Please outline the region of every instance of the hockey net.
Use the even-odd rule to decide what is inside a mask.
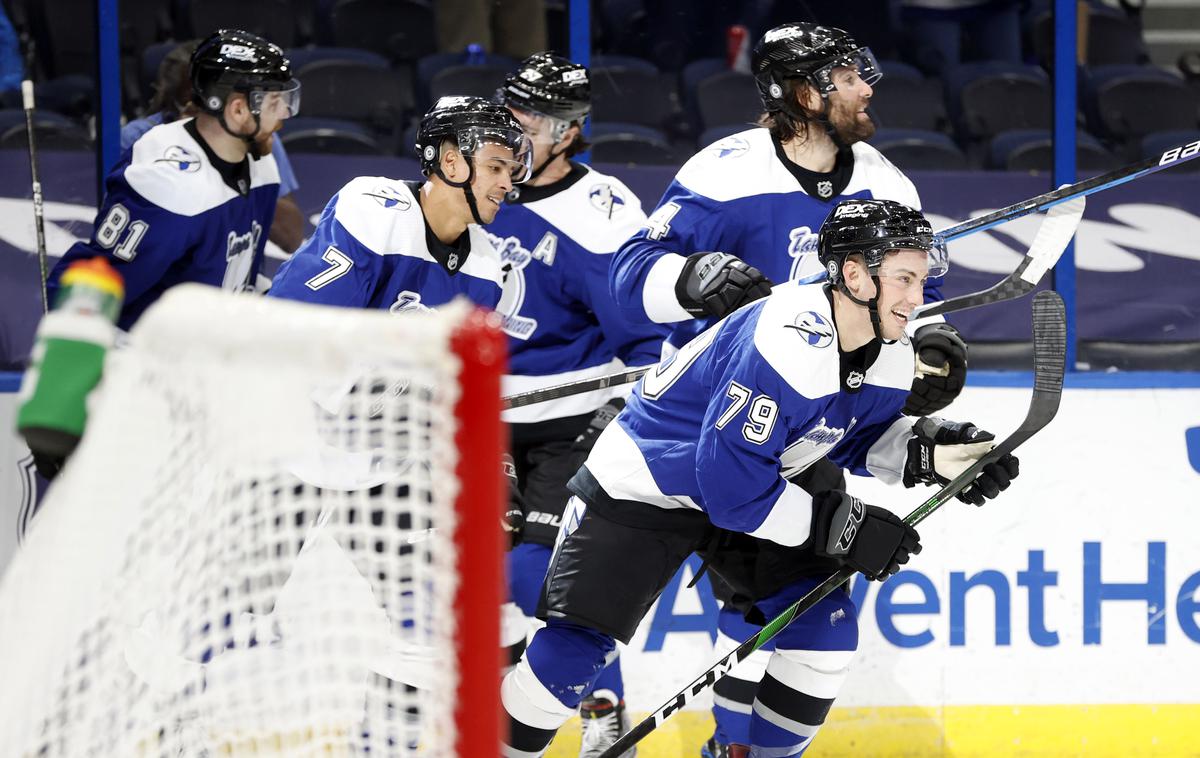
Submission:
[[[498,613],[501,581],[499,373],[503,370],[504,344],[490,317],[467,307],[400,315],[317,307],[185,286],[171,291],[136,325],[127,348],[111,352],[83,441],[49,493],[0,585],[0,740],[5,756],[495,756],[500,742]]]

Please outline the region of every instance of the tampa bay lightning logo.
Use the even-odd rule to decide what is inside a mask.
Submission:
[[[784,325],[788,328],[793,329],[804,338],[809,345],[818,348],[823,348],[833,343],[834,330],[828,320],[818,312],[809,311],[797,315],[792,325]]]
[[[713,153],[719,158],[739,157],[744,154],[749,150],[749,144],[743,138],[736,136],[731,136],[720,140],[713,144],[709,149]]]
[[[191,173],[198,171],[200,167],[200,160],[198,156],[184,148],[177,145],[173,145],[168,147],[163,156],[155,161],[157,163],[172,163],[179,171]]]
[[[789,232],[788,254],[791,259],[791,267],[789,273],[789,279],[799,281],[803,283],[811,283],[825,278],[825,272],[819,261],[818,250],[818,233],[813,231],[810,226],[798,226]]]
[[[374,198],[379,204],[386,208],[403,211],[411,208],[411,202],[398,188],[388,185],[381,185],[372,191],[363,193],[365,195]]]
[[[591,187],[589,191],[589,200],[593,207],[611,217],[622,210],[626,204],[626,200],[620,192],[607,183],[601,183]]]

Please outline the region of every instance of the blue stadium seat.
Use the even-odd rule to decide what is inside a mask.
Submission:
[[[430,82],[430,104],[442,96],[453,95],[470,95],[491,99],[502,85],[508,73],[512,71],[512,67],[502,64],[487,64],[483,65],[455,65],[440,70]]]
[[[1050,172],[1053,166],[1053,140],[1050,130],[1011,130],[994,136],[989,146],[989,167],[999,170],[1030,172]],[[1117,160],[1095,137],[1085,131],[1076,131],[1076,162],[1078,173],[1082,176],[1095,175],[1116,168]]]
[[[327,60],[308,64],[296,74],[303,87],[301,113],[306,116],[343,119],[371,127],[377,135],[390,135],[394,139],[402,131],[414,109],[415,102],[410,78],[404,72],[377,65],[339,60]]]
[[[596,122],[591,125],[591,157],[593,161],[607,163],[617,163],[631,165],[673,165],[680,162],[675,150],[661,132],[652,128],[632,123],[612,123]]]
[[[1052,124],[1052,98],[1048,77],[1042,68],[997,61],[963,64],[948,69],[945,75],[949,115],[963,143],[983,141],[1001,132],[1016,129],[1050,128]]]
[[[889,129],[879,129],[869,143],[902,170],[964,170],[968,168],[967,156],[946,134],[925,130]]]
[[[696,90],[700,82],[713,75],[730,70],[725,58],[702,58],[686,64],[680,71],[679,86],[684,111],[689,122],[696,124],[700,124],[700,113],[696,95]]]
[[[450,53],[438,53],[426,56],[417,61],[415,65],[418,100],[423,111],[428,109],[432,105],[431,84],[435,76],[441,71],[452,66],[458,66],[466,63],[466,55],[460,51]],[[517,67],[518,61],[507,56],[488,53],[482,56],[482,64],[511,71]]]
[[[1149,62],[1149,56],[1138,24],[1118,9],[1105,7],[1090,2],[1086,45],[1088,65],[1141,64]],[[1036,15],[1029,30],[1030,40],[1035,57],[1047,70],[1052,70],[1054,27],[1053,13],[1047,10]]]
[[[331,60],[358,63],[383,68],[388,67],[389,63],[388,59],[374,52],[359,48],[352,48],[313,46],[312,47],[292,48],[286,51],[286,55],[290,61],[294,70],[299,71],[309,64]]]
[[[763,109],[754,78],[748,74],[727,70],[708,77],[699,83],[696,90],[697,105],[699,110],[701,128],[706,129],[716,126],[736,124],[747,128],[755,123]]]
[[[89,151],[93,149],[93,142],[85,129],[64,116],[48,111],[38,111],[34,121],[34,136],[38,150]],[[28,133],[23,111],[20,112],[20,120],[8,124],[10,111],[0,111],[0,149],[28,150]]]
[[[880,61],[883,77],[874,85],[869,110],[878,125],[889,128],[943,131],[948,127],[948,121],[942,83],[936,79],[926,79],[917,67],[896,61]]]
[[[1092,130],[1100,136],[1118,143],[1134,145],[1146,135],[1156,131],[1196,129],[1200,97],[1177,75],[1152,66],[1115,65],[1094,67],[1089,70],[1083,87],[1085,112]]]
[[[596,66],[591,69],[592,114],[596,120],[637,124],[663,130],[678,112],[678,103],[673,84],[673,77],[640,67],[606,67]]]
[[[344,120],[307,117],[297,117],[288,121],[279,136],[289,153],[321,153],[367,155],[384,155],[388,152],[370,132],[360,125]]]

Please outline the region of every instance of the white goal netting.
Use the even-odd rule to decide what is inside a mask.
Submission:
[[[454,537],[459,489],[455,435],[461,423],[496,423],[490,419],[456,420],[461,362],[450,346],[469,310],[396,315],[316,307],[230,294],[203,287],[178,287],[167,294],[138,324],[126,349],[111,352],[83,441],[43,503],[29,534],[0,582],[0,749],[5,756],[452,756],[462,726],[455,721],[459,667],[454,643],[461,625],[459,552]],[[495,624],[494,612],[469,623]]]

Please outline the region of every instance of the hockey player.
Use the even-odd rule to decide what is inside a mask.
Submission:
[[[190,74],[195,102],[201,112],[196,117],[158,126],[146,133],[106,177],[106,191],[90,241],[75,243],[53,269],[46,286],[52,299],[65,269],[78,259],[104,255],[124,279],[127,297],[118,320],[118,327],[127,330],[166,289],[183,282],[198,282],[236,291],[254,288],[279,190],[279,175],[273,157],[255,152],[262,136],[278,129],[282,121],[298,112],[300,87],[279,47],[241,30],[219,30],[201,42],[190,60]]]
[[[193,40],[182,43],[167,54],[159,66],[154,95],[146,116],[128,122],[121,128],[120,141],[122,152],[130,149],[135,141],[155,126],[195,115],[198,111],[194,102],[189,74],[190,58],[201,40]],[[269,151],[275,160],[280,177],[279,195],[268,238],[288,254],[294,252],[304,238],[305,218],[293,196],[299,185],[282,142],[273,132],[263,132],[256,147],[259,152]]]
[[[674,325],[672,344],[680,346],[718,318],[767,292],[769,282],[811,281],[825,277],[816,255],[817,230],[833,206],[844,198],[885,198],[920,208],[918,194],[909,179],[866,142],[875,128],[865,111],[881,71],[872,53],[841,30],[807,23],[788,23],[767,31],[754,49],[752,65],[764,110],[760,126],[725,138],[695,155],[679,172],[646,226],[627,242],[614,258],[612,287],[630,319],[647,319]],[[924,364],[944,369],[946,376],[917,374],[905,412],[926,416],[947,406],[962,389],[966,371],[966,345],[952,326],[943,322],[917,327],[913,341]],[[754,683],[765,662],[766,653],[756,655],[719,685],[714,697],[717,732],[707,751],[719,757],[722,744],[744,741]],[[727,604],[719,619],[719,646],[729,649],[754,632]],[[801,484],[809,488],[838,484],[843,474],[826,462],[810,467]],[[940,300],[935,277],[925,297]],[[718,598],[731,599],[716,581]]]
[[[920,547],[918,533],[886,509],[865,504],[838,488],[809,494],[788,480],[825,456],[853,472],[908,486],[947,482],[987,452],[993,436],[969,424],[902,415],[912,378],[913,350],[905,335],[910,311],[922,302],[925,277],[945,272],[945,254],[934,246],[930,226],[919,212],[891,201],[849,200],[838,204],[820,230],[818,253],[829,283],[779,285],[772,295],[740,309],[697,337],[639,382],[620,416],[602,433],[583,468],[569,483],[573,493],[551,564],[541,610],[548,624],[535,634],[520,664],[503,679],[502,700],[511,720],[508,756],[539,756],[592,683],[617,639],[626,642],[676,569],[694,551],[746,601],[745,611],[760,622],[777,614],[840,567],[849,565],[875,581],[895,573]],[[858,639],[856,610],[847,593],[838,590],[780,632],[750,717],[750,744],[755,755],[797,756],[810,745],[846,676]],[[984,469],[961,498],[977,504],[997,496],[1018,473],[1017,459],[1007,455]]]
[[[339,306],[386,309],[392,312],[443,305],[458,295],[499,311],[509,334],[521,322],[519,294],[513,287],[503,299],[500,257],[479,225],[492,222],[506,194],[529,176],[531,170],[529,142],[518,123],[505,107],[477,97],[443,97],[422,118],[415,145],[426,180],[423,184],[380,177],[359,177],[351,180],[329,201],[313,234],[279,270],[268,296]]]
[[[678,173],[644,229],[628,241],[613,260],[613,292],[631,319],[674,324],[673,345],[681,345],[716,319],[766,292],[770,282],[807,281],[824,276],[816,260],[816,231],[832,207],[843,198],[888,198],[919,209],[918,195],[910,180],[866,142],[875,128],[866,112],[874,84],[882,75],[873,54],[844,31],[808,23],[788,23],[767,31],[753,51],[753,70],[765,111],[760,126],[722,139],[691,158]],[[945,408],[961,389],[965,374],[965,348],[953,328],[944,324],[920,328],[915,340],[919,354],[934,366],[949,364],[950,376],[924,376],[916,381],[908,409],[915,415],[926,414]],[[940,300],[936,278],[925,295]],[[942,355],[923,355],[927,342]]]
[[[505,377],[505,394],[529,391],[610,373],[622,367],[657,363],[666,329],[652,323],[629,324],[608,291],[608,269],[612,253],[646,221],[638,199],[622,182],[570,159],[585,148],[580,128],[591,107],[588,69],[559,56],[541,52],[526,59],[508,77],[497,95],[524,127],[533,145],[534,167],[530,181],[514,190],[487,231],[501,252],[507,277],[520,279],[523,295],[521,329],[510,338],[510,375]],[[522,543],[509,554],[509,593],[517,609],[506,608],[506,634],[513,664],[519,659],[544,579],[563,510],[570,495],[566,486],[602,429],[624,405],[624,388],[577,395],[507,411],[518,478],[526,510]],[[581,707],[584,730],[580,758],[598,755],[628,728],[619,663],[610,663]]]

